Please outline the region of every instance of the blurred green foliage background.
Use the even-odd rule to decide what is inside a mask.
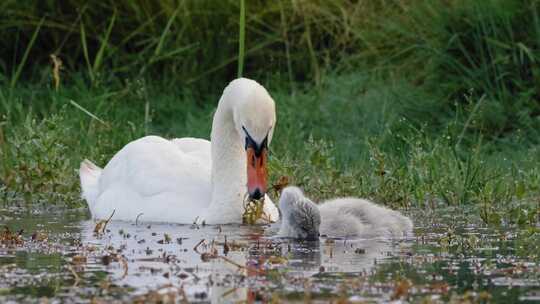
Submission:
[[[57,193],[71,197],[62,200],[77,201],[78,189],[75,167],[86,156],[102,165],[129,140],[150,133],[173,137],[190,136],[208,137],[212,112],[223,87],[238,74],[238,60],[244,64],[243,75],[257,80],[268,88],[278,105],[278,124],[273,148],[273,178],[286,174],[317,197],[353,194],[402,205],[423,204],[437,197],[450,204],[473,202],[483,204],[485,212],[496,210],[496,205],[538,197],[540,126],[540,0],[313,0],[245,1],[245,24],[240,17],[241,1],[180,0],[28,1],[3,0],[0,4],[0,41],[0,185],[15,198],[20,193]],[[245,29],[245,50],[239,51],[240,28]],[[61,70],[56,74],[51,54],[62,60]]]

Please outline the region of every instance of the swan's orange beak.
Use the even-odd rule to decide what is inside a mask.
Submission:
[[[246,148],[247,160],[247,186],[248,190],[249,198],[253,200],[257,200],[265,196],[266,191],[267,175],[267,148],[263,147],[258,153],[251,147]]]

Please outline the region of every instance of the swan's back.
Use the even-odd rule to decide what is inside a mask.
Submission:
[[[411,233],[413,225],[410,219],[398,212],[378,205],[367,200],[356,198],[338,198],[326,202],[319,206],[321,217],[321,222],[320,231],[321,235],[326,235],[330,237],[350,237],[354,236],[367,238],[374,237],[402,237]]]
[[[93,187],[85,186],[89,189],[95,189],[95,197],[86,196],[93,218],[106,218],[115,211],[114,219],[123,220],[134,220],[141,214],[141,219],[147,221],[154,221],[190,223],[207,208],[211,200],[210,175],[211,162],[210,155],[210,143],[205,140],[189,138],[174,140],[170,141],[156,136],[147,136],[129,143],[116,154],[102,171]],[[83,184],[83,194],[86,192]],[[81,170],[81,179],[84,174]]]

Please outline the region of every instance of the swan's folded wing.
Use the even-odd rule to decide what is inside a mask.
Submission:
[[[186,223],[191,223],[209,205],[211,196],[210,167],[210,160],[199,154],[197,158],[193,154],[183,152],[171,141],[155,136],[148,136],[129,143],[115,155],[103,170],[99,178],[99,183],[96,200],[91,208],[92,216],[96,218],[106,218],[115,210],[114,218],[122,220],[133,220],[142,213],[141,219],[147,221],[160,221]]]
[[[188,137],[183,138],[175,138],[170,141],[180,150],[184,153],[200,159],[205,161],[209,161],[208,166],[211,169],[211,145],[210,141],[204,139]]]

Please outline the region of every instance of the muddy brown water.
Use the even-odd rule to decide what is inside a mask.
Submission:
[[[505,303],[540,303],[540,266],[537,253],[521,252],[519,248],[527,245],[521,237],[523,231],[518,227],[488,228],[460,209],[442,209],[432,213],[414,209],[409,212],[415,223],[415,237],[397,240],[370,239],[342,240],[322,239],[318,242],[302,242],[272,238],[277,226],[241,226],[237,225],[205,226],[110,221],[103,234],[97,235],[94,231],[96,224],[85,212],[54,209],[36,211],[17,207],[2,207],[0,211],[0,228],[5,234],[7,226],[15,240],[5,241],[0,245],[0,302],[82,303],[87,302],[203,302],[225,303],[234,302],[280,302],[323,302],[345,300],[352,302],[381,303],[399,301],[436,303],[454,301]]]

